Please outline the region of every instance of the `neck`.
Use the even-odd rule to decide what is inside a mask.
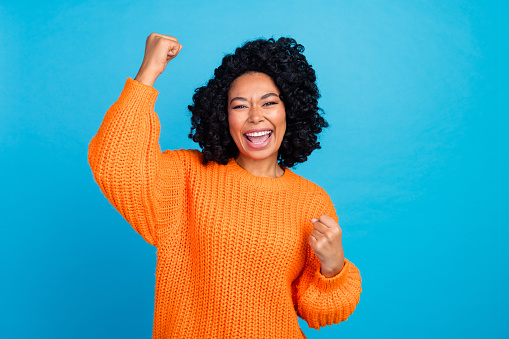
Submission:
[[[258,160],[245,157],[240,153],[235,159],[235,160],[239,166],[250,173],[255,176],[262,177],[267,177],[276,178],[280,177],[284,174],[284,170],[278,165],[277,159],[277,155],[262,160]]]

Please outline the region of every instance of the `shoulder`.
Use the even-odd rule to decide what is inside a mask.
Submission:
[[[181,149],[179,150],[167,150],[163,152],[163,162],[172,163],[177,166],[182,168],[188,172],[205,173],[209,173],[219,168],[224,169],[225,165],[221,165],[214,161],[209,161],[205,166],[203,163],[203,154],[200,150],[194,149]]]
[[[299,188],[297,189],[303,193],[313,194],[317,194],[321,196],[329,198],[328,194],[326,192],[322,187],[315,183],[295,173],[289,169],[285,169],[285,171],[288,171],[294,187]]]
[[[330,197],[324,188],[313,182],[287,169],[287,170],[291,176],[293,183],[294,190],[293,191],[300,199],[304,199],[307,207],[310,211],[312,215],[321,216],[319,215],[325,214],[331,216],[337,221],[336,211]]]
[[[201,163],[203,159],[203,155],[201,151],[194,149],[182,149],[178,150],[167,150],[163,152],[163,158],[167,160],[175,159],[185,163]]]

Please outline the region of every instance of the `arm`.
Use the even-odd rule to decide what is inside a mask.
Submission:
[[[341,244],[328,254],[325,246],[319,246],[313,235],[316,231],[318,220],[314,219],[315,228],[310,231],[310,240],[306,252],[306,260],[304,268],[301,274],[292,285],[292,289],[296,310],[299,316],[307,322],[309,327],[317,329],[321,327],[345,321],[354,310],[359,301],[361,290],[361,278],[358,270],[351,262],[344,258],[343,251]],[[335,211],[329,197],[325,196],[327,206],[325,210],[327,215],[320,217],[319,221],[333,228],[334,224],[339,228]],[[332,254],[331,260],[324,260]],[[340,265],[336,262],[338,257],[341,261]],[[326,227],[320,222],[321,226]]]
[[[153,109],[158,92],[152,87],[129,78],[119,99],[107,112],[97,134],[90,143],[88,156],[90,165],[96,181],[107,198],[132,226],[139,233],[151,244],[157,245],[157,225],[168,225],[174,213],[168,213],[175,201],[180,201],[178,185],[183,185],[183,168],[171,165],[180,163],[177,154],[161,154],[158,142],[160,126],[158,118]],[[139,74],[149,74],[142,71],[147,69],[145,59]],[[146,43],[149,50],[149,38]]]

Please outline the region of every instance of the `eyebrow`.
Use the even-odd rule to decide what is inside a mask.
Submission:
[[[265,99],[269,97],[274,96],[278,97],[280,96],[275,93],[268,93],[264,95],[259,99],[261,100]],[[246,98],[242,97],[235,97],[231,99],[230,104],[235,100],[248,101]]]

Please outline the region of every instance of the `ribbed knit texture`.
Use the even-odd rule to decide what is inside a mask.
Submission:
[[[197,150],[161,151],[158,142],[160,127],[154,106],[158,91],[129,78],[119,100],[109,109],[97,134],[89,146],[89,160],[95,179],[106,197],[144,239],[158,248],[153,338],[305,338],[297,322],[297,315],[305,319],[310,327],[317,328],[346,320],[358,303],[361,291],[361,280],[358,269],[347,260],[341,272],[331,279],[320,274],[320,262],[308,244],[308,237],[313,226],[309,220],[326,213],[337,221],[336,213],[329,197],[323,189],[287,169],[281,178],[256,177],[244,170],[232,158],[226,166],[211,161],[205,166],[201,164],[202,154]]]

